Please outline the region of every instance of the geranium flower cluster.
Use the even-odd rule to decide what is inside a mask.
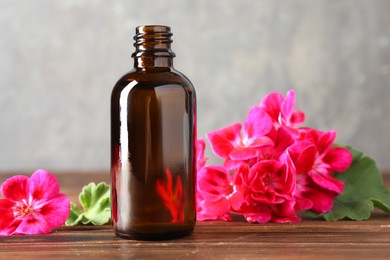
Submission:
[[[290,223],[299,221],[298,211],[308,210],[318,213],[329,212],[333,206],[333,199],[344,190],[344,183],[332,177],[333,173],[346,171],[352,162],[352,155],[346,148],[333,146],[336,136],[336,131],[321,131],[316,129],[300,127],[306,118],[303,112],[295,109],[295,90],[289,90],[284,98],[281,93],[271,93],[262,99],[259,105],[252,107],[248,113],[244,123],[236,123],[211,132],[206,135],[210,143],[213,153],[224,160],[223,165],[206,165],[207,160],[204,155],[206,145],[204,139],[199,139],[197,145],[197,220],[231,220],[231,212],[243,215],[248,222],[267,223],[265,222]]]

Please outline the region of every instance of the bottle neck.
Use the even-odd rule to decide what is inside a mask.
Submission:
[[[142,56],[140,57],[134,57],[134,68],[147,69],[170,68],[173,68],[173,58],[171,57],[160,57],[146,56]]]
[[[135,42],[134,44],[135,48],[135,52],[131,55],[134,59],[134,67],[144,69],[173,68],[173,58],[175,57],[175,53],[171,50],[171,46],[172,40],[171,38],[172,34],[169,27],[165,26],[153,25],[148,26],[140,26],[136,28],[136,34],[134,38]]]

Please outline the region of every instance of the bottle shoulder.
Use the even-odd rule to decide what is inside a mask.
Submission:
[[[153,71],[133,69],[124,75],[119,79],[114,87],[114,91],[120,91],[126,86],[135,81],[137,82],[135,87],[138,88],[148,87],[149,88],[158,87],[166,85],[181,87],[188,89],[190,91],[195,91],[195,90],[190,80],[182,73],[172,68],[168,70],[153,70]]]

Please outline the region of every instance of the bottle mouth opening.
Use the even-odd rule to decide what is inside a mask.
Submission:
[[[171,32],[171,28],[169,26],[161,25],[141,25],[136,27],[136,34],[141,33],[145,33],[162,32]]]

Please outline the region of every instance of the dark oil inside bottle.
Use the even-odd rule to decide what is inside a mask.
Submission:
[[[194,128],[189,127],[189,122],[194,122],[194,94],[189,86],[182,82],[129,82],[124,76],[124,81],[118,83],[113,92],[112,129],[112,140],[116,140],[112,145],[113,211],[114,227],[118,235],[132,238],[149,239],[165,239],[183,236],[191,233],[195,223],[195,188],[193,150],[192,144],[196,134]],[[161,77],[173,76],[170,72],[165,73],[156,73]],[[127,124],[121,124],[126,118]]]

